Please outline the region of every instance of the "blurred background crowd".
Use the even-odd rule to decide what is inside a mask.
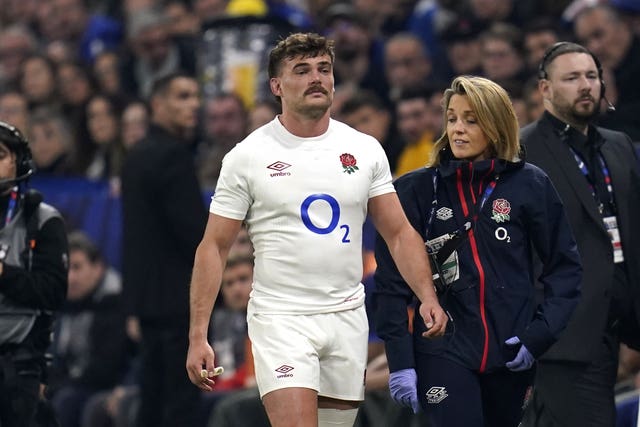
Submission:
[[[510,93],[521,127],[539,118],[544,109],[537,87],[538,67],[546,49],[557,41],[574,40],[589,48],[601,61],[607,94],[599,124],[628,133],[635,142],[640,140],[640,1],[636,0],[63,0],[0,0],[0,119],[14,125],[28,137],[37,171],[31,181],[65,216],[70,234],[71,261],[68,302],[56,329],[50,396],[63,426],[128,426],[135,413],[137,333],[135,318],[128,317],[121,296],[123,286],[118,273],[121,266],[120,172],[128,150],[146,136],[150,120],[148,97],[154,80],[180,70],[195,76],[201,91],[198,125],[188,139],[205,204],[214,189],[223,156],[244,137],[279,113],[279,106],[267,89],[266,61],[268,51],[280,37],[294,31],[316,31],[336,41],[334,117],[377,138],[384,147],[395,177],[426,164],[433,142],[442,133],[441,95],[454,76],[473,73],[494,80]],[[203,397],[201,425],[242,425],[242,413],[262,414],[253,384],[244,317],[252,275],[251,247],[243,233],[229,263],[214,320],[221,335],[210,337],[225,369],[218,392]],[[390,425],[381,408],[394,406],[388,401],[382,344],[372,336],[370,373],[367,398],[358,422],[362,425]],[[640,366],[631,351],[620,358],[620,391],[634,389],[633,376]],[[365,285],[375,267],[370,237],[364,238]],[[406,426],[412,417],[396,407],[396,417],[407,416]]]

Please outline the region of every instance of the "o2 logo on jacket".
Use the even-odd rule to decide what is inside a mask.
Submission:
[[[300,213],[303,224],[311,231],[314,233],[323,235],[331,233],[338,225],[340,218],[340,207],[338,201],[333,196],[326,194],[314,194],[307,197],[301,204]],[[309,210],[312,204],[322,202],[326,203],[330,206],[332,214],[329,224],[323,228],[316,226],[312,221],[309,215]],[[350,243],[349,234],[350,229],[348,224],[340,225],[340,229],[344,230],[344,234],[342,238],[342,243]]]

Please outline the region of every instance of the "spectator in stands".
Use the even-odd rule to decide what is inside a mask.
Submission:
[[[387,40],[384,49],[384,60],[385,74],[389,88],[389,99],[396,102],[402,91],[406,89],[424,85],[431,80],[432,65],[429,53],[419,37],[411,33],[404,32],[396,34]]]
[[[232,246],[229,251],[229,257],[237,257],[235,256],[244,257],[250,256],[253,257],[254,253],[254,249],[248,233],[248,226],[244,222]]]
[[[82,125],[82,120],[85,104],[93,94],[95,89],[95,84],[89,68],[76,61],[71,61],[62,63],[57,65],[56,80],[63,111],[70,123],[76,128]]]
[[[226,8],[230,0],[193,0],[193,8],[195,16],[199,18],[202,24],[224,17],[226,14]]]
[[[461,16],[448,25],[442,32],[440,37],[446,48],[446,57],[450,65],[453,76],[463,75],[481,75],[482,52],[479,38],[482,28],[478,21],[469,17]]]
[[[279,114],[281,113],[281,107],[275,100],[268,98],[269,99],[260,100],[256,102],[249,112],[248,125],[248,133],[269,122]]]
[[[381,143],[387,156],[392,174],[395,173],[399,156],[405,144],[396,127],[393,118],[393,114],[377,95],[371,91],[359,90],[352,96],[343,103],[338,113],[339,119],[359,131],[372,136]]]
[[[420,86],[422,87],[409,88],[404,91],[396,103],[396,114],[398,130],[406,143],[399,157],[395,176],[400,176],[410,171],[426,166],[430,159],[434,141],[439,137],[442,129],[443,116],[441,103],[443,91],[432,86]]]
[[[157,8],[147,8],[135,12],[128,17],[127,28],[127,37],[129,49],[129,55],[123,60],[123,71],[122,82],[125,86],[125,91],[138,96],[143,99],[147,98],[154,81],[173,72],[183,71],[189,74],[195,74],[195,47],[192,39],[171,37],[168,25],[168,19]]]
[[[76,54],[72,50],[70,46],[65,43],[61,41],[45,41],[41,49],[44,53],[56,66],[56,67],[60,64],[67,62],[72,62],[76,60]]]
[[[545,110],[542,93],[538,87],[538,76],[528,79],[523,88],[523,99],[525,103],[526,111],[526,121],[523,123],[519,123],[522,128],[527,124],[535,121],[541,118]]]
[[[619,11],[620,15],[628,24],[637,36],[640,36],[640,3],[635,0],[610,0],[609,2],[615,9]]]
[[[118,99],[101,94],[97,94],[89,98],[85,106],[74,152],[74,169],[77,174],[92,180],[109,180],[120,176],[124,153],[124,147],[120,139],[120,119],[122,111],[122,105]]]
[[[526,70],[524,56],[524,51],[522,41],[522,34],[519,28],[509,24],[501,23],[495,23],[480,35],[482,58],[481,62],[482,74],[487,78],[506,88],[516,87],[520,87],[526,79]]]
[[[533,76],[537,73],[539,64],[547,49],[555,43],[560,41],[560,32],[558,22],[549,17],[542,17],[527,23],[523,30],[523,44],[525,51],[525,58],[529,74]]]
[[[481,21],[490,25],[497,22],[508,23],[520,27],[526,22],[538,14],[536,7],[540,7],[539,2],[527,0],[469,0],[469,5],[471,14]]]
[[[41,55],[34,55],[26,58],[22,64],[20,75],[20,90],[23,92],[29,103],[29,107],[32,111],[37,108],[42,106],[47,107],[52,107],[59,105],[58,94],[56,87],[56,72],[54,63],[46,57]]]
[[[120,138],[125,149],[128,150],[136,143],[143,139],[146,135],[148,130],[150,113],[147,104],[139,100],[137,101],[133,101],[126,105],[122,112],[121,119],[121,134]]]
[[[200,184],[203,190],[214,190],[220,171],[222,159],[235,145],[248,135],[248,114],[242,100],[238,95],[230,93],[221,93],[205,101],[203,111],[203,138],[197,146],[198,151],[196,165]]]
[[[534,390],[522,426],[578,426],[609,427],[615,424],[615,410],[613,393],[618,363],[619,342],[624,342],[636,349],[640,348],[640,246],[640,228],[637,221],[640,215],[640,171],[635,150],[628,136],[622,133],[595,126],[593,120],[597,117],[602,96],[602,75],[595,56],[583,46],[566,41],[549,47],[540,66],[539,87],[544,97],[545,113],[540,119],[521,130],[521,139],[526,146],[527,160],[545,171],[560,195],[571,226],[574,231],[583,267],[582,296],[566,329],[559,339],[538,361]]]
[[[96,87],[98,91],[112,96],[120,96],[124,97],[121,81],[120,70],[120,55],[115,51],[104,51],[97,55],[93,64],[92,72],[96,82]]]
[[[8,90],[10,91],[0,92],[0,121],[14,124],[15,127],[19,129],[24,129],[25,134],[30,134],[30,114],[26,97],[21,92],[14,90]]]
[[[20,24],[15,24],[1,29],[0,32],[0,88],[4,88],[16,84],[19,80],[22,64],[26,58],[34,54],[37,48],[37,38],[27,26]]]
[[[343,2],[336,2],[327,8],[318,19],[320,28],[328,38],[335,40],[336,48],[336,58],[334,67],[336,90],[340,92],[340,87],[348,86],[354,90],[358,88],[372,90],[386,102],[388,98],[388,91],[383,69],[383,43],[373,32],[365,18],[351,3]]]
[[[584,45],[596,55],[601,62],[603,68],[613,71],[614,82],[618,95],[615,105],[615,111],[603,118],[602,123],[608,127],[625,132],[635,141],[640,141],[640,125],[638,119],[640,115],[640,62],[640,36],[634,34],[628,24],[615,9],[610,6],[604,4],[586,8],[575,17],[574,30],[577,37]],[[608,87],[610,82],[606,82]]]
[[[398,132],[392,113],[389,109],[375,93],[368,90],[360,89],[344,102],[337,111],[337,118],[360,132],[373,136],[381,144],[389,161],[390,173],[395,174],[399,154],[404,146],[404,141]],[[367,217],[363,229],[362,235],[363,249],[362,253],[363,263],[363,278],[375,271],[375,260],[373,256],[373,243],[368,245],[370,239],[375,242],[375,230],[371,218]]]
[[[94,393],[111,388],[122,379],[126,371],[130,353],[125,328],[125,315],[122,297],[122,286],[120,274],[107,265],[98,247],[87,235],[79,231],[69,233],[69,271],[67,299],[56,319],[54,339],[51,349],[53,357],[50,380],[53,407],[63,427],[79,427],[85,403]]]
[[[438,0],[434,1],[417,2],[407,24],[407,30],[419,36],[423,43],[427,48],[431,56],[434,76],[440,81],[448,81],[451,77],[451,71],[447,59],[447,48],[441,37],[441,33],[459,17],[463,15],[466,2],[462,2],[447,0]]]
[[[41,176],[69,176],[72,172],[70,156],[74,148],[75,144],[68,121],[59,113],[55,110],[46,108],[41,108],[33,112],[31,119],[31,125],[30,144],[33,155],[33,160],[36,170],[36,175]]]
[[[173,427],[178,419],[185,426],[195,425],[200,393],[189,381],[185,373],[185,356],[188,345],[189,313],[189,280],[195,252],[203,232],[206,220],[206,211],[194,168],[193,155],[187,143],[197,126],[200,103],[198,82],[187,73],[174,73],[157,80],[153,85],[151,98],[152,124],[145,139],[137,143],[128,151],[122,173],[123,237],[123,278],[130,314],[138,318],[141,331],[140,411],[137,425],[141,427]]]
[[[167,0],[163,6],[163,15],[167,18],[168,22],[169,33],[171,37],[191,36],[195,36],[199,35],[201,31],[200,20],[197,15],[193,13],[188,3],[181,0]]]
[[[4,4],[0,13],[0,25],[4,27],[14,23],[21,23],[30,27],[33,25],[36,17],[36,10],[40,7],[42,2],[36,0],[8,0],[2,3]]]
[[[61,41],[70,46],[76,59],[85,63],[91,64],[96,55],[107,49],[117,49],[122,41],[123,35],[122,24],[108,17],[96,14],[91,14],[87,7],[86,0],[47,0],[49,11],[48,16],[43,16],[41,21],[46,20],[49,24],[43,34],[48,41]]]
[[[249,356],[250,350],[246,319],[248,302],[253,280],[253,256],[237,254],[228,259],[223,272],[221,286],[221,303],[213,313],[209,330],[209,341],[216,349],[216,366],[224,366],[225,372],[216,379],[216,387],[214,392],[225,392],[242,389],[256,384],[253,372],[253,359]]]

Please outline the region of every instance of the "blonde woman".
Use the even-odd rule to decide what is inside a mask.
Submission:
[[[507,93],[497,84],[484,78],[465,76],[456,78],[444,95],[444,133],[435,143],[431,166],[401,176],[394,185],[411,224],[423,237],[432,261],[434,278],[441,304],[451,316],[444,337],[428,340],[420,338],[426,327],[418,315],[413,320],[413,334],[408,329],[407,305],[415,301],[411,289],[404,283],[383,241],[379,239],[376,249],[378,268],[375,276],[377,289],[375,297],[377,332],[385,341],[391,374],[389,384],[392,397],[401,404],[426,411],[432,426],[516,427],[519,423],[526,392],[531,383],[533,362],[558,338],[578,300],[581,268],[575,242],[556,191],[547,177],[540,169],[525,162],[519,144],[517,119]],[[537,306],[533,286],[537,279],[544,285],[544,299]],[[542,262],[541,275],[534,275],[532,248]]]

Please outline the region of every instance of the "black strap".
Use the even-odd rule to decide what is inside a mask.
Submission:
[[[468,238],[469,231],[471,228],[471,222],[467,221],[460,230],[458,230],[452,234],[451,238],[434,254],[432,255],[436,261],[440,264],[444,263],[449,256]]]
[[[24,196],[24,207],[26,226],[26,236],[27,254],[26,267],[27,271],[31,271],[32,264],[33,250],[35,247],[39,223],[38,208],[43,199],[42,193],[34,189],[28,189]]]

